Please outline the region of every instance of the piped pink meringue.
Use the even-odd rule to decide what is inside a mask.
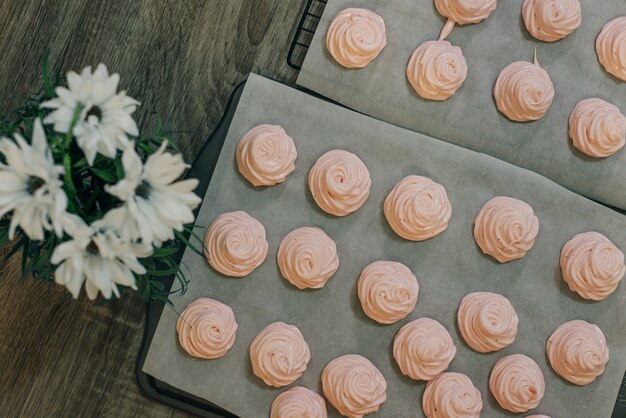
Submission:
[[[281,387],[291,384],[303,374],[310,359],[309,347],[300,331],[296,326],[286,324],[282,322],[276,322],[269,325],[256,336],[250,346],[250,357],[254,374],[270,386]]]
[[[343,150],[333,150],[327,152],[318,159],[309,172],[308,185],[314,200],[323,211],[336,216],[347,216],[361,207],[369,196],[371,181],[368,169],[360,158],[354,154]]]
[[[402,374],[416,380],[431,380],[446,370],[456,354],[456,348],[448,331],[436,320],[428,318],[419,318],[403,326],[396,334],[393,344],[393,356],[400,369]]]
[[[626,141],[626,117],[620,111],[619,107],[598,98],[590,98],[578,102],[571,113],[569,119],[569,135],[577,149],[586,154],[593,157],[607,157],[614,154],[622,148]]]
[[[555,94],[552,82],[548,74],[539,64],[535,56],[534,62],[518,61],[510,64],[501,71],[497,79],[494,89],[494,97],[499,111],[512,121],[520,122],[533,121],[542,118],[551,106]]]
[[[228,306],[216,300],[208,298],[199,298],[187,306],[180,315],[176,324],[176,329],[180,345],[190,356],[203,359],[215,359],[223,356],[234,345],[237,326],[238,328],[232,309]]]
[[[586,385],[590,383],[605,371],[606,364],[609,360],[609,352],[604,335],[598,326],[582,320],[573,320],[563,324],[557,328],[549,338],[546,345],[546,350],[549,361],[554,371],[566,380],[577,385]]]
[[[479,418],[483,406],[481,393],[476,388],[468,376],[460,373],[448,372],[444,372],[434,379],[428,382],[425,389],[422,401],[422,408],[427,418]]]
[[[251,129],[240,140],[236,149],[236,159],[240,173],[254,186],[271,186],[283,182],[290,173],[294,171],[297,153],[294,141],[281,126],[277,125],[262,124]]]
[[[534,38],[547,42],[554,42],[564,38],[576,30],[581,25],[581,8],[579,0],[525,0],[522,6],[522,16],[526,27],[529,32]]]
[[[290,232],[281,240],[277,255],[277,262],[282,276],[299,289],[312,288],[322,288],[339,267],[339,261],[335,242],[321,228],[303,227]]]
[[[347,68],[362,68],[369,64],[382,50],[386,44],[386,36],[385,23],[382,17],[368,9],[360,8],[349,8],[342,11],[334,18],[329,27],[326,36],[326,45],[329,52],[336,62]]]
[[[276,396],[271,406],[270,418],[327,418],[327,411],[324,399],[318,394],[308,389],[301,386],[296,386]]]
[[[402,319],[412,312],[417,301],[419,290],[419,286],[416,278],[408,267],[398,262],[390,261],[377,261],[368,265],[362,272],[358,282],[358,296],[365,314],[370,318],[382,324],[392,324]]]
[[[497,0],[434,0],[436,8],[440,14],[448,18],[461,25],[472,23],[478,23],[487,18],[491,12],[495,11],[497,4]]]
[[[544,395],[545,387],[545,381],[541,370],[535,361],[525,355],[515,354],[503,357],[495,364],[491,371],[489,382],[490,391],[501,407],[506,410],[516,413],[525,412],[538,406]]]
[[[502,196],[498,196],[487,202],[480,211],[474,222],[474,239],[483,252],[491,256],[502,263],[521,258],[533,247],[539,228],[539,222],[532,209],[528,204],[518,199]]]
[[[587,232],[576,235],[562,247],[560,258],[560,264],[563,277],[571,290],[577,292],[582,298],[599,301],[606,298],[613,293],[624,276],[626,269],[624,262],[624,254],[605,236],[596,232]]]
[[[454,46],[449,42],[444,40],[453,26],[453,22],[449,20],[444,27],[438,41],[427,41],[423,43],[415,50],[410,59],[407,68],[407,78],[414,89],[422,98],[430,100],[441,101],[448,99],[460,88],[467,76],[468,70],[467,64],[460,47]]]
[[[446,229],[451,216],[452,208],[444,188],[441,184],[436,183],[427,177],[413,175],[403,178],[389,193],[384,204],[384,214],[391,228],[400,236],[408,240],[421,241],[434,237]]]
[[[626,81],[626,16],[622,16],[614,19],[605,24],[600,33],[596,39],[596,50],[599,62],[604,66],[605,70],[619,79]]]
[[[324,395],[331,404],[343,415],[350,418],[361,418],[365,415],[378,411],[380,406],[386,399],[386,392],[387,384],[384,377],[380,372],[369,360],[362,356],[353,354],[347,354],[334,359],[324,368],[321,378]]]
[[[473,349],[479,352],[485,353],[497,351],[511,344],[516,336],[519,319],[513,307],[507,298],[497,293],[485,292],[475,292],[467,295],[461,300],[457,315],[457,320],[460,333],[467,344]]]
[[[221,213],[211,224],[204,237],[205,254],[209,263],[215,270],[224,275],[234,277],[244,277],[261,265],[267,256],[269,245],[266,239],[265,229],[261,223],[243,211]]]

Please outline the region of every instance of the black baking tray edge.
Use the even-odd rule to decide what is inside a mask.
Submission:
[[[161,381],[143,372],[143,366],[151,343],[163,310],[167,306],[162,302],[157,302],[146,303],[145,321],[143,338],[136,362],[136,375],[138,383],[143,392],[149,397],[172,407],[188,412],[197,416],[209,418],[237,418],[237,416],[203,399],[184,392]],[[236,86],[228,101],[227,107],[219,123],[199,152],[187,174],[188,178],[195,178],[199,180],[199,184],[195,191],[200,196],[205,196],[207,189],[240,98],[245,85],[245,81]],[[622,384],[614,410],[611,418],[626,418],[626,385]],[[164,284],[166,289],[171,289],[175,276],[159,278]],[[176,255],[177,262],[181,260],[185,250],[182,246]],[[298,88],[311,95],[307,89]],[[315,97],[323,98],[313,93]],[[330,102],[334,101],[322,98]],[[199,208],[195,212],[196,217]]]
[[[143,372],[143,366],[151,343],[163,310],[167,306],[162,301],[146,303],[144,332],[140,350],[136,362],[136,375],[139,386],[147,396],[172,407],[188,412],[197,416],[211,418],[237,418],[237,416],[205,400],[186,393],[167,384]],[[228,101],[227,107],[219,123],[206,142],[195,159],[190,169],[187,173],[187,177],[199,179],[199,183],[194,192],[203,198],[205,195],[238,103],[245,85],[245,81],[236,86]],[[161,278],[166,289],[171,289],[175,276]],[[181,261],[185,248],[181,247],[176,255],[177,262]],[[197,216],[200,207],[193,213]],[[186,237],[190,237],[187,232]]]

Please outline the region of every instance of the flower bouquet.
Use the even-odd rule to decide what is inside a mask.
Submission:
[[[172,141],[165,136],[159,120],[153,135],[142,136],[132,116],[140,103],[118,89],[119,74],[110,75],[105,64],[83,69],[81,73],[69,72],[65,77],[50,77],[46,58],[42,67],[43,87],[20,108],[3,117],[0,124],[0,246],[11,243],[4,261],[21,251],[21,279],[31,274],[34,279],[52,281],[65,286],[76,299],[83,286],[89,299],[118,297],[123,289],[131,288],[144,300],[160,300],[170,303],[170,292],[157,277],[175,275],[180,285],[176,290],[184,292],[188,281],[174,258],[179,245],[189,245],[195,252],[202,253],[184,235],[200,240],[191,227],[195,219],[193,211],[202,200],[193,192],[199,182],[195,179],[180,180],[188,166]]]

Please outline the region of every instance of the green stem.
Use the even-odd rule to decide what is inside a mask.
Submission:
[[[63,155],[63,162],[65,170],[65,175],[64,182],[67,189],[71,196],[74,196],[76,193],[76,189],[73,183],[71,176],[71,158],[68,151]]]
[[[73,196],[76,194],[76,189],[73,183],[72,176],[72,163],[70,153],[70,147],[72,139],[72,132],[80,115],[82,110],[82,106],[78,103],[75,110],[71,121],[70,126],[65,136],[64,145],[63,150],[64,148],[63,162],[65,170],[64,182],[67,189],[69,193]]]
[[[72,135],[73,128],[74,128],[82,111],[82,104],[78,103],[73,115],[68,131],[66,132],[64,145],[66,150],[69,150],[69,147],[71,143]]]

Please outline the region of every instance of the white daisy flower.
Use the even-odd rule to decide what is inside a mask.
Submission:
[[[119,297],[118,284],[137,290],[133,273],[145,274],[146,270],[139,262],[134,247],[120,238],[116,232],[102,220],[87,226],[82,219],[75,215],[68,214],[64,219],[64,229],[73,238],[58,245],[55,249],[51,258],[52,264],[59,264],[55,272],[55,280],[57,284],[64,285],[76,299],[84,282],[86,295],[92,300],[96,298],[99,292],[107,299],[114,295]]]
[[[63,184],[59,177],[64,171],[62,166],[55,165],[40,118],[36,119],[33,127],[32,142],[30,146],[19,133],[14,134],[15,141],[5,137],[0,139],[0,151],[4,156],[4,163],[0,163],[0,217],[13,210],[9,227],[9,238],[13,239],[17,226],[21,228],[31,240],[44,240],[44,230],[54,230],[57,235],[61,236],[63,232],[60,220],[67,206],[67,198],[62,188]]]
[[[71,71],[67,74],[68,88],[62,87],[56,87],[57,97],[41,104],[43,108],[56,109],[44,119],[44,123],[53,123],[55,131],[62,133],[67,133],[71,126],[76,110],[80,108],[80,113],[72,129],[72,135],[75,136],[78,144],[85,154],[87,161],[92,165],[98,153],[110,158],[115,158],[117,148],[125,149],[129,141],[127,135],[138,135],[138,128],[131,115],[140,103],[127,95],[124,91],[117,93],[117,89],[120,77],[117,73],[109,76],[107,68],[104,64],[99,64],[93,74],[90,66],[86,67],[80,75]]]
[[[144,166],[132,145],[125,149],[122,158],[125,177],[115,185],[106,187],[106,191],[124,202],[122,206],[108,212],[105,217],[108,223],[115,225],[123,238],[160,246],[163,242],[174,238],[174,230],[183,231],[183,225],[194,221],[193,211],[202,200],[193,191],[198,185],[198,179],[191,179],[176,181],[183,173],[187,167],[179,153],[175,155],[164,151],[168,143],[164,142],[157,152],[150,155]]]

